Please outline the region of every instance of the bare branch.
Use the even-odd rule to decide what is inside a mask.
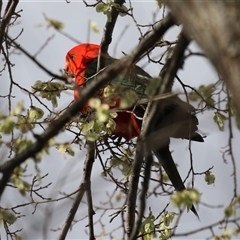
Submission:
[[[105,63],[104,53],[105,55],[108,51],[108,48],[112,40],[112,34],[119,14],[119,12],[114,6],[111,10],[111,21],[107,21],[104,28],[104,33],[101,41],[99,54],[98,61],[98,68],[97,66],[98,71],[107,65]],[[114,3],[116,3],[120,5],[121,6],[126,1],[122,0],[115,0]]]
[[[56,79],[62,80],[63,81],[67,83],[67,78],[63,76],[58,75],[52,72],[44,66],[37,60],[36,59],[34,54],[34,56],[29,53],[23,48],[14,40],[11,37],[7,36],[6,36],[9,41],[10,41],[10,45],[11,44],[22,52],[38,66],[44,71],[52,77]]]
[[[12,16],[14,15],[15,11],[16,8],[19,1],[17,0],[9,0],[5,10],[5,12],[1,22],[0,23],[0,46],[2,46],[3,41],[9,24]]]
[[[83,178],[79,187],[79,190],[70,210],[67,218],[64,225],[61,233],[58,240],[62,240],[66,239],[66,236],[72,224],[75,215],[83,197],[83,196],[86,190],[87,192],[88,201],[91,194],[90,185],[90,181],[94,159],[94,152],[95,144],[93,143],[89,143],[88,146],[88,154],[85,161],[83,171]],[[90,235],[90,239],[92,240],[94,239],[93,224],[92,218],[93,212],[89,213],[89,219]],[[90,199],[89,206],[89,211],[93,211],[92,208],[92,202]]]

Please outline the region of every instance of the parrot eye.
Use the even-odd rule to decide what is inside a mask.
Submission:
[[[76,54],[71,54],[69,55],[70,59],[74,59],[75,55]]]

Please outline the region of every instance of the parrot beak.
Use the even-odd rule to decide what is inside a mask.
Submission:
[[[71,70],[69,66],[69,65],[68,61],[65,65],[64,69],[63,69],[65,73],[68,77],[75,78],[76,77],[76,73],[75,75]]]

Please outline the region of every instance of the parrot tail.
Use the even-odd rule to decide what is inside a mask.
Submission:
[[[169,149],[169,146],[166,146],[154,151],[155,154],[158,159],[160,164],[161,164],[168,176],[174,187],[177,191],[181,191],[186,189],[182,180],[180,176]],[[199,216],[193,204],[190,209],[197,217],[199,220]]]

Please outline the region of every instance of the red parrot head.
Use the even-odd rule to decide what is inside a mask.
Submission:
[[[76,46],[70,50],[68,52],[66,56],[66,64],[64,69],[66,73],[73,77],[77,78],[77,76],[82,75],[87,67],[88,63],[95,58],[98,57],[100,46],[96,44],[92,44],[84,43],[86,44],[81,44]],[[75,82],[79,85],[81,83],[77,82]]]
[[[98,57],[100,46],[96,44],[91,44],[85,43],[76,46],[70,50],[68,52],[66,56],[66,64],[64,69],[67,74],[75,78],[75,84],[81,87],[84,87],[85,79],[84,77],[85,71],[89,63],[92,60]],[[80,94],[79,89],[75,89],[74,91],[74,95],[75,99],[79,98]]]

